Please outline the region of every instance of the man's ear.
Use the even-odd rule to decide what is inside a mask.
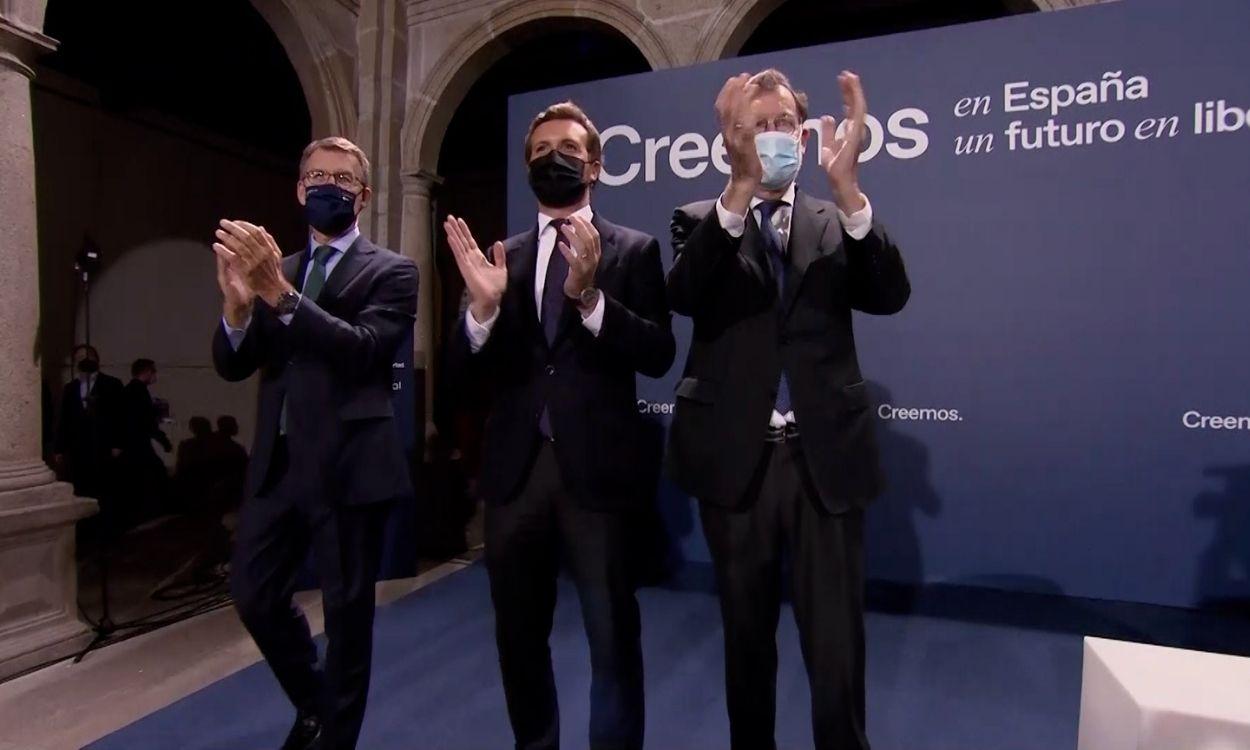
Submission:
[[[302,180],[297,181],[297,188],[296,192],[298,201],[301,206],[306,205],[306,194],[305,187]]]
[[[366,186],[362,191],[358,197],[358,200],[360,204],[358,211],[363,212],[370,202],[373,194],[371,187]]]
[[[587,163],[583,177],[590,185],[598,182],[600,174],[602,170],[602,163],[600,159],[599,161],[589,162]]]

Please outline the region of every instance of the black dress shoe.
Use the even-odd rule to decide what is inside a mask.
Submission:
[[[311,750],[319,745],[318,741],[321,735],[321,722],[315,714],[299,714],[287,738],[280,750]]]

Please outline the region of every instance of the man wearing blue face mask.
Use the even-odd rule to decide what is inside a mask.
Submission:
[[[864,677],[862,511],[881,486],[871,413],[855,350],[851,310],[891,315],[904,307],[911,291],[901,258],[858,185],[858,158],[865,131],[866,104],[858,77],[846,71],[838,77],[847,113],[840,133],[833,117],[822,117],[819,163],[835,198],[832,203],[803,194],[794,186],[807,142],[807,98],[777,70],[727,80],[715,104],[731,167],[730,181],[719,198],[677,208],[671,224],[675,261],[667,279],[670,307],[694,320],[693,336],[670,435],[667,466],[676,483],[700,501],[700,516],[716,570],[724,627],[728,710],[733,750],[775,749],[776,647],[784,558],[788,558],[795,614],[811,689],[813,733],[818,750],[867,750]]]
[[[231,589],[238,612],[298,714],[282,750],[354,749],[364,716],[370,670],[375,581],[379,569],[385,519],[393,502],[413,492],[391,405],[392,363],[398,348],[412,328],[417,304],[417,269],[412,262],[363,238],[356,219],[370,198],[368,158],[356,145],[340,137],[310,143],[302,158],[296,192],[309,225],[309,246],[285,259],[265,229],[243,221],[222,220],[214,247],[224,310],[213,341],[214,364],[221,377],[235,382],[260,372],[256,434],[231,566]],[[310,550],[323,595],[327,649],[322,667],[307,622],[291,601],[298,574]]]

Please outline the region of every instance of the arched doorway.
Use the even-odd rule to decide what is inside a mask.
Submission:
[[[85,301],[73,262],[86,241],[100,249],[102,264],[94,279],[92,342],[99,345],[105,366],[124,378],[131,361],[143,355],[159,362],[167,389],[183,390],[179,374],[198,379],[208,367],[208,338],[215,309],[198,304],[214,297],[215,281],[201,254],[208,257],[215,223],[222,217],[250,218],[267,226],[287,249],[303,244],[303,230],[294,196],[295,162],[311,135],[311,120],[301,84],[282,46],[259,13],[245,0],[170,4],[154,2],[114,5],[55,0],[48,5],[44,28],[61,43],[58,51],[42,60],[33,95],[41,264],[42,348],[49,368],[63,364],[71,347],[85,338]],[[241,415],[250,410],[249,395],[188,387],[181,404],[174,402],[180,434],[190,413],[230,411]],[[166,335],[143,336],[149,320],[121,321],[113,308],[127,304],[168,321],[183,321],[186,338],[202,341],[198,348],[186,348]],[[186,258],[182,265],[121,263],[136,247]]]
[[[521,144],[508,140],[506,123],[508,98],[511,94],[650,70],[647,60],[630,41],[607,26],[567,20],[562,22],[534,24],[514,30],[509,51],[482,75],[468,91],[449,123],[439,154],[438,175],[444,180],[436,195],[436,229],[435,262],[440,293],[435,325],[438,341],[444,340],[459,316],[463,284],[441,229],[441,219],[450,213],[465,218],[483,243],[507,237],[505,219],[507,170],[522,165]],[[450,413],[435,414],[441,431],[451,428],[461,434],[456,443],[471,454],[476,445],[481,414],[463,415],[459,421]],[[444,398],[435,398],[438,410],[449,402]],[[441,384],[435,367],[435,389]]]
[[[301,82],[275,33],[248,0],[106,4],[51,0],[44,20],[46,33],[60,43],[59,51],[40,60],[32,91],[40,266],[41,349],[45,379],[55,391],[70,375],[62,369],[73,346],[85,339],[85,298],[74,260],[84,246],[99,248],[101,264],[91,276],[92,343],[100,349],[104,371],[129,381],[132,360],[154,359],[160,375],[152,394],[169,402],[171,420],[162,427],[174,444],[189,436],[190,417],[236,416],[243,427],[242,441],[250,438],[255,384],[230,385],[215,376],[211,363],[211,337],[221,312],[210,248],[220,218],[244,218],[266,226],[286,249],[301,248],[307,239],[294,193],[298,155],[311,136],[312,122]],[[179,484],[134,501],[133,473],[116,470],[110,490],[126,542],[112,542],[112,618],[120,621],[166,605],[147,596],[162,578],[173,573],[203,544],[202,527],[194,525]],[[89,560],[82,570],[81,601],[89,615],[98,613],[95,556],[90,547],[79,549]],[[175,453],[161,456],[172,468]]]

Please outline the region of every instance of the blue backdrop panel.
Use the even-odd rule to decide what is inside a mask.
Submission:
[[[726,174],[716,162],[712,102],[726,76],[777,65],[810,94],[813,114],[842,114],[835,73],[847,67],[860,73],[879,129],[864,155],[862,186],[903,250],[915,291],[905,312],[890,318],[856,318],[861,365],[872,386],[891,490],[870,510],[868,551],[872,576],[906,582],[939,581],[1188,606],[1222,598],[1250,597],[1250,355],[1246,347],[1250,305],[1250,127],[1245,122],[1250,100],[1250,2],[1127,0],[1113,4],[776,53],[520,95],[510,101],[509,144],[519,143],[530,118],[548,104],[568,96],[585,106],[605,136],[605,181],[596,189],[595,206],[605,217],[656,234],[672,261],[668,227],[673,206],[720,193]],[[661,481],[661,502],[675,549],[687,561],[707,560],[692,501]],[[689,341],[689,320],[678,318],[679,362],[662,380],[640,379],[641,408],[663,428]],[[509,226],[517,232],[533,221],[534,203],[520,168],[509,173]],[[819,198],[831,196],[817,165],[813,133],[799,185]]]

